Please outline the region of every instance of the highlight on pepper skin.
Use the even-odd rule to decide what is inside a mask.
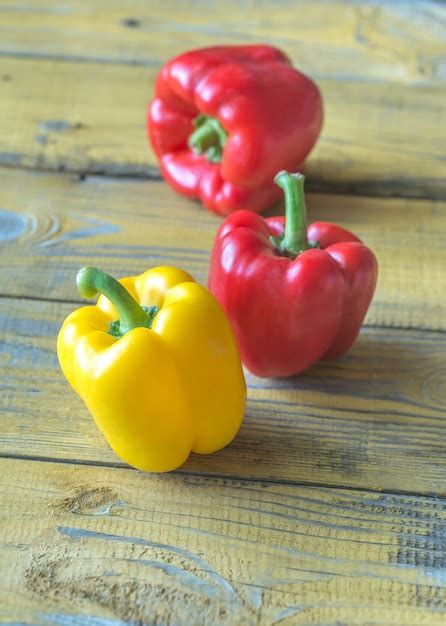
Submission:
[[[212,252],[209,275],[209,287],[227,313],[237,338],[243,363],[254,374],[261,377],[293,376],[301,372],[322,358],[335,358],[351,347],[359,332],[375,290],[378,269],[375,254],[354,235],[336,224],[316,222],[307,227],[306,209],[303,188],[304,176],[283,171],[276,175],[275,182],[285,193],[285,217],[274,217],[266,219],[247,211],[237,211],[225,219],[217,234]]]
[[[156,267],[140,275],[116,280],[97,268],[85,267],[80,270],[77,277],[78,289],[83,297],[92,298],[99,295],[96,305],[81,307],[70,314],[61,327],[57,342],[57,353],[62,370],[71,386],[83,400],[112,449],[128,464],[145,471],[160,472],[172,470],[183,464],[191,452],[210,454],[228,445],[236,435],[242,423],[246,401],[246,386],[237,346],[229,323],[221,307],[209,291],[196,283],[188,273],[173,267]]]

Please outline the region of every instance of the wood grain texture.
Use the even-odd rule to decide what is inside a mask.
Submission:
[[[153,83],[156,72],[154,68],[58,61],[3,58],[0,82],[0,165],[106,174],[160,177],[157,163],[147,144],[145,128],[145,111],[152,94]],[[321,137],[306,166],[308,189],[387,196],[394,195],[414,197],[445,198],[444,161],[445,127],[443,123],[445,111],[445,88],[439,84],[415,85],[402,84],[366,83],[354,80],[321,79],[319,83],[325,100],[325,123]]]
[[[167,59],[187,49],[214,45],[264,42],[284,47],[303,70],[321,78],[366,80],[425,82],[444,78],[444,61],[446,26],[446,12],[439,2],[429,1],[393,2],[389,0],[354,2],[349,0],[276,2],[261,0],[226,1],[154,0],[100,0],[87,4],[81,0],[66,0],[62,7],[57,0],[43,0],[33,5],[27,0],[0,3],[0,54],[39,56],[130,64],[160,65]]]
[[[210,251],[220,220],[199,205],[177,196],[163,182],[90,177],[83,181],[74,176],[27,173],[4,169],[0,173],[2,183],[0,187],[0,266],[2,270],[1,295],[43,297],[62,300],[79,300],[74,280],[77,270],[84,264],[96,264],[118,276],[138,273],[153,265],[169,264],[182,267],[206,284]],[[446,256],[443,233],[446,229],[445,204],[440,202],[308,194],[309,219],[337,222],[356,233],[376,252],[380,268],[377,292],[367,319],[367,324],[446,330],[446,302],[444,295]]]
[[[446,370],[444,362],[446,334],[374,329],[364,329],[356,344],[346,356],[334,362],[319,363],[301,376],[293,379],[259,379],[248,374],[248,402],[244,424],[236,439],[228,448],[210,456],[193,455],[180,471],[185,472],[328,485],[446,495],[446,430]],[[9,299],[0,301],[0,411],[0,455],[44,457],[122,465],[103,439],[87,410],[65,381],[57,363],[55,339],[62,320],[74,308],[71,304]]]
[[[445,267],[446,185],[444,178],[446,9],[441,3],[380,0],[320,2],[217,1],[75,0],[0,0],[0,166],[0,202],[0,353],[0,623],[11,626],[238,626],[443,625],[446,621],[446,333]],[[189,47],[263,41],[284,47],[298,67],[316,78],[325,98],[326,123],[319,143],[307,165],[307,188],[350,195],[308,195],[310,218],[335,221],[358,233],[378,256],[381,273],[376,297],[359,340],[348,354],[335,362],[318,364],[296,379],[261,380],[247,374],[249,397],[244,425],[232,445],[210,457],[193,456],[178,472],[160,476],[144,474],[127,468],[108,447],[83,404],[64,380],[56,359],[55,340],[60,324],[79,298],[74,285],[75,272],[84,263],[94,263],[120,277],[160,264],[183,266],[205,284],[211,243],[220,221],[197,205],[175,196],[159,179],[159,169],[145,139],[145,112],[157,70],[165,60]],[[53,170],[47,174],[22,170]]]
[[[229,626],[296,625],[355,625],[388,624],[406,626],[444,624],[446,619],[445,568],[446,503],[437,499],[367,493],[171,475],[155,477],[132,471],[6,460],[0,460],[0,493],[4,505],[1,510],[0,553],[9,575],[4,579],[0,619],[8,623],[107,626],[174,624]]]

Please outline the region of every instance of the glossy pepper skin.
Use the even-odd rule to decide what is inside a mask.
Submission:
[[[259,212],[271,205],[281,196],[273,181],[274,173],[281,169],[297,169],[315,144],[321,128],[323,116],[321,96],[317,87],[310,79],[293,68],[285,54],[276,48],[264,45],[246,46],[224,46],[189,51],[168,62],[162,69],[156,80],[154,99],[149,106],[147,120],[149,137],[154,150],[160,161],[163,176],[176,191],[187,196],[200,199],[209,210],[224,215],[243,208]]]
[[[215,298],[184,271],[171,267],[156,267],[137,277],[124,278],[119,282],[95,268],[83,268],[78,275],[78,287],[84,297],[92,297],[102,292],[96,305],[82,307],[70,314],[63,324],[58,337],[57,348],[60,365],[69,383],[84,401],[111,447],[128,464],[146,471],[164,472],[177,468],[186,460],[191,451],[203,454],[211,453],[225,446],[234,438],[241,424],[245,408],[246,388],[238,351],[229,322]],[[148,305],[145,311],[140,304]]]
[[[286,217],[273,217],[265,220],[252,212],[240,211],[228,216],[218,231],[212,253],[209,277],[209,287],[221,304],[230,319],[237,338],[243,363],[253,373],[262,377],[288,376],[298,374],[321,358],[335,358],[351,347],[358,333],[374,293],[377,277],[377,262],[373,252],[353,234],[337,225],[325,222],[315,222],[307,228],[302,175],[280,172],[275,180],[285,191]]]

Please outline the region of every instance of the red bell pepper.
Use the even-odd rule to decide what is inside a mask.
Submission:
[[[224,221],[217,234],[211,258],[209,287],[228,315],[238,340],[242,361],[251,372],[259,376],[288,376],[296,374],[307,368],[321,358],[334,358],[346,351],[356,338],[374,293],[377,277],[377,262],[373,252],[353,234],[337,225],[325,222],[316,222],[307,227],[302,175],[280,172],[274,180],[285,192],[286,217],[273,217],[265,220],[250,211],[236,211]]]
[[[280,192],[272,182],[275,173],[281,169],[298,169],[316,141],[322,125],[322,100],[318,89],[312,81],[292,67],[286,55],[276,48],[262,45],[246,46],[225,46],[189,51],[171,60],[161,70],[155,83],[155,97],[148,109],[148,134],[166,180],[175,190],[187,196],[200,199],[207,208],[216,213],[226,215],[237,209],[245,208],[258,212],[273,204],[280,196]]]

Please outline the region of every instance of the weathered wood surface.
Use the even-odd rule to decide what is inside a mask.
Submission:
[[[83,181],[74,176],[26,173],[14,170],[0,169],[1,184],[0,189],[0,263],[3,270],[0,295],[29,296],[65,300],[79,300],[74,280],[77,270],[84,264],[97,264],[118,276],[138,273],[152,265],[173,264],[184,268],[205,284],[207,279],[209,256],[215,233],[221,221],[198,204],[177,196],[163,182],[90,177]],[[446,330],[446,302],[444,288],[446,213],[444,202],[310,194],[308,200],[310,218],[337,222],[357,233],[376,253],[380,268],[377,292],[367,319],[367,324]]]
[[[445,566],[446,503],[438,499],[370,493],[174,475],[156,477],[129,470],[83,467],[64,464],[1,460],[0,467],[1,518],[0,553],[9,576],[4,578],[0,620],[9,623],[109,626],[129,624],[252,626],[260,624],[303,625],[316,624],[344,624],[355,625],[386,624],[401,625],[444,624],[446,619]]]
[[[77,0],[0,0],[0,166],[0,200],[0,423],[0,624],[40,626],[268,625],[299,626],[439,625],[446,623],[446,434],[446,308],[444,270],[446,263],[446,184],[444,179],[446,11],[438,2],[274,2],[104,0],[88,3]],[[83,404],[69,388],[56,363],[55,340],[60,323],[80,299],[73,284],[76,271],[84,263],[94,263],[119,276],[161,264],[181,265],[205,284],[209,253],[220,219],[167,190],[146,141],[144,116],[157,70],[165,60],[189,47],[263,41],[284,47],[299,68],[315,77],[323,92],[327,117],[322,136],[307,165],[307,189],[349,195],[308,194],[310,218],[336,221],[358,233],[376,252],[381,270],[377,293],[360,338],[349,353],[333,363],[319,363],[297,379],[261,380],[248,375],[249,402],[242,430],[230,447],[210,457],[193,456],[178,472],[160,477],[129,470],[107,447]]]
[[[93,3],[86,3],[82,0],[45,0],[33,4],[26,0],[0,1],[0,54],[18,56],[47,57],[130,64],[161,65],[165,60],[190,48],[223,44],[240,44],[264,42],[284,47],[300,67],[319,78],[425,83],[444,78],[444,58],[446,29],[444,9],[439,2],[429,1],[394,2],[381,0],[356,2],[345,0],[319,2],[312,0],[275,3],[262,0],[228,0],[224,3],[214,0],[204,2],[197,0],[126,0],[97,0]]]
[[[0,165],[122,175],[159,176],[157,162],[147,144],[145,126],[145,111],[152,94],[153,81],[156,73],[154,68],[45,60],[2,58],[0,81]],[[309,189],[364,194],[440,198],[446,198],[443,152],[446,136],[444,121],[446,89],[439,84],[418,85],[375,83],[364,83],[360,81],[320,79],[319,83],[325,101],[325,123],[321,137],[306,166]]]
[[[364,329],[357,343],[345,357],[334,362],[320,363],[298,378],[285,380],[261,379],[248,375],[248,404],[244,423],[238,436],[228,448],[210,456],[193,455],[182,468],[182,472],[278,480],[282,481],[446,495],[446,457],[445,453],[446,403],[445,334],[377,329]],[[4,311],[0,319],[0,380],[1,389],[0,454],[9,456],[44,457],[123,465],[103,440],[87,410],[65,381],[57,363],[55,339],[61,322],[74,305],[67,303],[13,300],[0,300],[0,311]]]

